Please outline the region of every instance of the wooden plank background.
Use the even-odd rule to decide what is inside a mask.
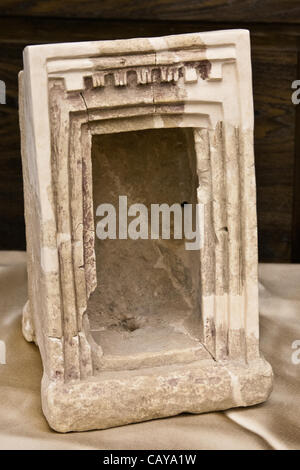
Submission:
[[[255,116],[255,142],[259,235],[259,256],[261,261],[280,262],[300,262],[300,207],[300,106],[291,104],[292,81],[300,78],[300,2],[292,0],[198,1],[142,1],[134,2],[115,0],[98,2],[68,1],[60,2],[53,0],[23,2],[2,0],[0,22],[0,79],[5,81],[7,89],[7,105],[0,105],[0,249],[25,249],[19,127],[18,122],[17,75],[22,68],[22,50],[28,44],[154,36],[201,31],[244,27],[251,31]],[[110,17],[118,18],[113,20],[105,20]]]
[[[39,1],[29,0],[1,0],[1,15],[8,15],[75,18],[86,18],[134,20],[167,20],[213,22],[234,22],[295,23],[300,22],[300,5],[299,0],[190,0],[81,0],[45,0]]]

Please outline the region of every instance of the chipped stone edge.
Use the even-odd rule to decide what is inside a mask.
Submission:
[[[236,407],[244,407],[261,403],[267,400],[272,390],[273,376],[272,367],[261,357],[247,365],[230,361],[215,363],[208,361],[201,361],[194,363],[187,369],[186,365],[168,371],[167,368],[153,368],[153,374],[146,370],[137,372],[133,371],[124,378],[109,377],[99,380],[91,378],[83,381],[65,384],[59,382],[51,381],[44,375],[42,383],[42,403],[43,411],[51,428],[58,432],[82,431],[94,429],[102,429],[186,413],[196,414],[205,412],[218,411]],[[183,394],[185,398],[183,405],[182,398]]]

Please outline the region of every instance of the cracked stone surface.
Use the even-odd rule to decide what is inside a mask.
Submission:
[[[256,195],[253,144],[253,106],[249,31],[227,30],[165,37],[28,46],[24,51],[24,70],[20,74],[20,119],[28,266],[28,301],[24,307],[23,332],[26,339],[38,345],[43,360],[42,401],[43,411],[51,427],[60,432],[76,431],[114,426],[186,412],[197,413],[256,404],[266,400],[272,389],[272,369],[259,353],[259,316],[258,301]],[[117,205],[120,194],[128,197],[128,204],[198,203],[205,242],[198,251],[185,251],[184,240],[98,240],[94,233],[97,223],[96,208],[101,202]]]
[[[90,298],[87,309],[93,338],[102,346],[104,362],[106,355],[128,356],[128,363],[123,356],[124,367],[130,367],[131,356],[148,354],[151,366],[151,353],[168,354],[169,360],[176,360],[180,349],[185,361],[201,357],[209,357],[200,342],[199,283],[200,257],[195,257],[195,251],[185,250],[185,239],[174,240],[174,227],[172,218],[171,240],[103,240],[95,239],[95,246],[97,269],[97,288]],[[94,213],[100,203],[111,203],[118,211],[119,195],[126,195],[128,206],[135,203],[143,203],[148,209],[148,229],[150,234],[151,204],[196,204],[198,180],[196,173],[196,161],[194,149],[190,144],[193,138],[191,129],[155,129],[142,131],[95,136],[92,149]],[[128,217],[129,223],[134,217]],[[100,219],[95,216],[95,223]]]

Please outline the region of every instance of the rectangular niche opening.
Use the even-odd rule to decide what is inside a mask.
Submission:
[[[163,240],[160,224],[159,240],[150,239],[118,239],[119,212],[119,196],[127,196],[128,207],[139,202],[147,206],[150,235],[151,204],[193,204],[196,208],[198,180],[192,128],[162,128],[99,135],[93,136],[92,149],[93,195],[95,227],[102,218],[95,215],[99,204],[108,203],[115,207],[117,218],[117,239],[102,240],[95,236],[95,248],[97,272],[97,288],[90,297],[87,311],[93,343],[101,347],[103,353],[98,355],[94,347],[93,361],[95,370],[121,370],[188,362],[210,358],[200,341],[200,261],[199,250],[186,250],[184,237],[177,240],[173,238],[174,224],[171,216],[171,239]],[[128,223],[136,217],[128,217]]]

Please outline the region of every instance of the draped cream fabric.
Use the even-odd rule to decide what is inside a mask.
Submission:
[[[272,364],[275,374],[274,391],[267,403],[247,409],[239,409],[222,412],[199,415],[184,415],[100,431],[94,431],[82,433],[58,434],[49,428],[42,414],[40,400],[40,384],[42,373],[41,361],[37,347],[24,341],[21,332],[21,311],[26,298],[26,260],[24,252],[1,252],[0,257],[0,339],[6,343],[6,365],[0,365],[0,449],[214,449],[300,449],[300,366],[292,362],[292,343],[296,340],[300,340],[300,265],[286,265],[264,264],[259,266],[260,276],[261,348],[267,360]]]

